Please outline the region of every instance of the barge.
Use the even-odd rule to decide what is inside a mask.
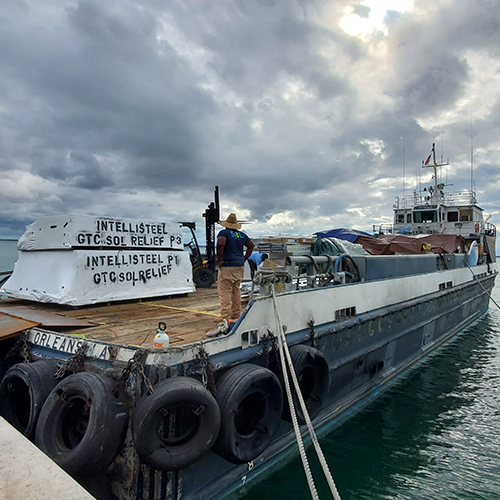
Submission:
[[[473,194],[457,203],[436,184],[433,198],[419,200],[411,207],[396,206],[394,225],[376,238],[355,234],[345,236],[356,244],[352,246],[320,234],[306,255],[280,255],[280,265],[257,271],[240,318],[216,331],[219,309],[216,286],[186,290],[191,278],[183,273],[175,293],[161,293],[161,286],[152,295],[114,301],[109,289],[113,283],[93,283],[104,291],[100,300],[92,291],[89,303],[72,308],[56,293],[19,286],[17,270],[3,285],[0,312],[1,355],[0,413],[99,499],[140,500],[152,499],[181,500],[221,499],[250,483],[297,450],[294,420],[304,433],[310,420],[318,433],[324,433],[349,410],[370,398],[486,312],[496,277],[495,226],[485,223]],[[95,252],[126,253],[132,249],[114,247],[114,237],[98,236],[99,248],[93,248],[94,237],[82,240],[88,247],[76,248],[71,237],[64,248],[34,249],[35,241],[26,235],[21,241],[30,241],[27,258],[35,263],[37,252],[80,252],[82,273],[93,272],[86,259]],[[134,239],[137,243],[151,241],[154,248],[133,251],[182,254],[182,248],[156,248],[154,239]],[[154,348],[158,327],[169,336],[169,347]],[[301,391],[287,395],[286,380],[295,373]],[[422,224],[421,212],[432,212]],[[44,300],[28,300],[26,293]],[[151,280],[169,278],[167,273]]]

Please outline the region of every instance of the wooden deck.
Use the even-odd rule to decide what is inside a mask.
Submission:
[[[74,308],[53,304],[38,303],[14,299],[0,300],[0,338],[18,334],[21,330],[14,325],[23,325],[23,321],[30,324],[24,328],[37,325],[51,331],[83,334],[87,339],[104,341],[126,345],[153,347],[153,341],[160,321],[166,322],[170,345],[178,346],[205,339],[208,331],[215,329],[220,318],[220,308],[216,286],[206,289],[198,289],[193,293],[181,296],[163,297]],[[2,321],[10,318],[11,326],[2,328]],[[242,306],[246,306],[246,300],[242,299]]]

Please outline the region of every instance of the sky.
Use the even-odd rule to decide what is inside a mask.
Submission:
[[[500,224],[500,158],[500,2],[494,0],[144,0],[0,0],[0,237],[20,237],[26,225],[43,216],[74,213],[166,221],[194,221],[204,227],[203,213],[219,185],[222,219],[232,212],[249,223],[243,227],[251,236],[288,234],[301,235],[341,227],[371,231],[373,224],[391,221],[395,196],[411,194],[416,185],[430,185],[432,170],[420,168],[435,142],[438,161],[449,162],[439,175],[450,192],[473,188],[491,223]]]

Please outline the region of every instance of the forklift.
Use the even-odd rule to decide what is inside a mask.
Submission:
[[[182,226],[190,229],[191,233],[191,241],[184,246],[189,247],[192,266],[193,268],[193,281],[196,286],[200,288],[209,288],[216,280],[216,259],[215,236],[215,224],[219,222],[220,216],[219,193],[218,186],[215,186],[214,199],[210,204],[203,215],[205,219],[206,239],[206,260],[203,259],[195,233],[196,227],[196,222],[181,222]]]

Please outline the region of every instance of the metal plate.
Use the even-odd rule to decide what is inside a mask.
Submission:
[[[33,327],[39,325],[39,323],[18,318],[13,317],[3,313],[0,313],[0,339],[4,339],[12,336],[20,332]]]
[[[38,325],[57,327],[88,327],[95,326],[95,323],[91,323],[87,321],[74,318],[68,317],[60,313],[41,310],[33,307],[19,306],[15,306],[13,307],[0,307],[0,313],[8,315],[12,317],[23,319],[30,322],[34,322]]]

